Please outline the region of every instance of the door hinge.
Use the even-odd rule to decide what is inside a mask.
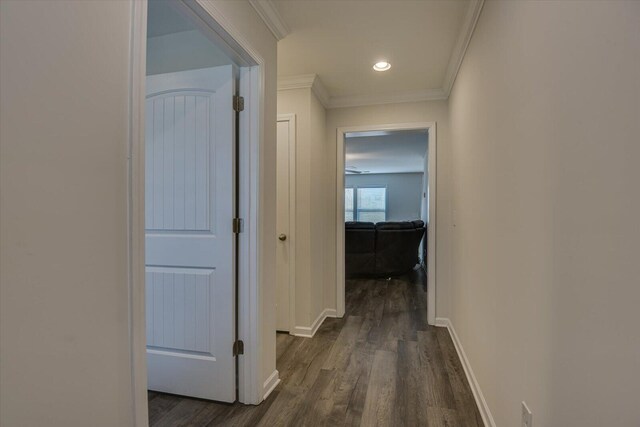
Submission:
[[[234,342],[233,347],[233,356],[242,355],[244,354],[244,344],[242,340],[238,340]]]
[[[233,221],[232,230],[234,234],[238,234],[242,232],[243,226],[243,220],[240,218],[234,218]]]
[[[244,99],[243,97],[238,95],[234,95],[233,98],[233,107],[234,111],[238,112],[242,112],[244,109]]]

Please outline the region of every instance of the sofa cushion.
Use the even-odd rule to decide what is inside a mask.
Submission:
[[[370,275],[375,272],[375,250],[376,232],[374,223],[362,222],[347,222],[345,225],[345,235],[346,277]]]
[[[347,277],[382,276],[389,276],[403,274],[411,270],[418,261],[418,248],[425,232],[424,222],[420,220],[415,221],[389,222],[380,222],[376,224],[361,222],[345,222],[345,240],[346,270]]]
[[[345,254],[362,253],[369,253],[373,254],[375,252],[376,234],[375,229],[354,229],[345,229]]]
[[[407,221],[401,222],[380,222],[376,224],[376,230],[412,230],[416,228],[411,222]]]
[[[377,275],[396,275],[409,271],[416,265],[418,258],[418,247],[419,243],[416,238],[416,230],[410,222],[401,228],[378,228],[376,232],[376,257],[375,266]]]
[[[348,229],[375,229],[375,224],[372,222],[346,222],[345,224],[345,228]]]

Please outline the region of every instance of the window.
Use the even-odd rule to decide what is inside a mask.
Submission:
[[[357,187],[355,188],[345,188],[345,221],[350,221],[381,222],[386,220],[386,187]]]
[[[345,188],[345,221],[354,221],[354,188]]]
[[[386,188],[382,187],[374,187],[370,188],[357,188],[356,207],[357,217],[357,221],[380,222],[385,221],[386,217]]]

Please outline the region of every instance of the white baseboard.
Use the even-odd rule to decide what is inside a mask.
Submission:
[[[327,317],[337,317],[337,311],[334,309],[324,309],[314,321],[311,326],[295,326],[292,335],[301,337],[305,337],[310,338],[314,336],[318,329]]]
[[[280,382],[279,376],[279,372],[278,370],[274,370],[274,371],[264,383],[263,386],[263,400],[266,399],[277,386]]]
[[[435,324],[436,327],[449,327],[447,326],[451,323],[450,322],[448,318],[436,317]]]
[[[467,357],[450,319],[438,317],[436,320],[436,326],[441,327],[446,327],[453,341],[455,348],[464,370],[466,376],[478,407],[485,426],[490,427],[496,427],[496,425],[486,401]]]

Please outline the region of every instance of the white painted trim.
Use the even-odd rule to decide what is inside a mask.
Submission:
[[[279,41],[284,38],[290,33],[290,29],[279,12],[274,4],[269,0],[249,0],[249,2],[253,7],[264,22],[275,37],[277,41]]]
[[[220,46],[233,60],[237,61],[239,66],[263,66],[265,62],[261,55],[258,53],[244,36],[242,32],[236,28],[216,6],[217,0],[179,0],[176,2],[186,4],[197,17],[202,21],[195,23],[207,33],[212,35],[215,39],[220,41]]]
[[[470,3],[462,25],[455,45],[451,55],[449,61],[443,84],[443,91],[445,95],[445,99],[449,97],[451,91],[470,42],[476,27],[477,22],[484,4],[484,0],[472,0]]]
[[[277,82],[277,89],[280,90],[298,89],[305,88],[312,88],[313,83],[317,76],[314,74],[303,74],[305,75],[285,76],[279,76]]]
[[[436,295],[437,297],[437,193],[437,126],[435,122],[429,129],[428,152],[428,179],[429,201],[429,217],[427,225],[427,296],[427,320],[429,324],[434,324],[437,314]]]
[[[296,155],[297,131],[296,114],[280,114],[277,118],[277,122],[289,122],[289,128],[293,133],[293,138],[290,132],[289,149],[289,200],[290,204],[289,215],[289,234],[288,238],[289,244],[289,331],[293,330],[295,326],[295,288],[296,268],[295,270],[296,260],[295,256],[296,250]]]
[[[337,97],[331,97],[329,93],[319,77],[315,74],[303,74],[305,75],[282,76],[278,78],[278,90],[286,90],[307,88],[311,88],[314,93],[324,107],[329,109],[336,108],[395,103],[440,100],[446,99],[446,95],[442,89],[404,92],[389,94],[360,95]]]
[[[330,97],[328,92],[326,88],[318,76],[317,75],[313,82],[312,87],[312,91],[316,96],[321,104],[327,109],[330,104]]]
[[[344,144],[345,134],[351,132],[380,131],[415,130],[428,129],[429,137],[429,223],[427,229],[428,254],[427,258],[428,272],[427,295],[427,320],[430,325],[434,325],[436,321],[436,312],[437,276],[436,266],[437,228],[436,218],[437,192],[437,131],[435,122],[417,122],[415,123],[403,123],[341,127],[337,129],[336,142],[336,246],[336,298],[337,316],[342,317],[345,312],[345,247],[344,224],[344,175],[345,159]]]
[[[281,381],[279,377],[279,370],[275,370],[266,380],[263,385],[263,400],[266,400],[271,393],[278,385]]]
[[[239,399],[241,403],[258,404],[261,400],[260,379],[260,353],[262,338],[261,328],[263,315],[261,303],[260,280],[262,269],[260,258],[262,219],[261,207],[259,202],[261,174],[260,162],[263,133],[262,113],[264,102],[264,66],[259,65],[252,67],[244,67],[240,69],[240,95],[245,98],[245,120],[240,121],[240,180],[239,184],[240,198],[240,217],[244,219],[245,231],[239,235],[240,266],[239,275],[239,338],[245,342],[245,354],[239,357]]]
[[[465,353],[461,342],[450,319],[446,318],[437,318],[436,325],[440,327],[446,327],[450,335],[468,381],[478,408],[485,426],[490,427],[496,427],[496,424],[492,416],[492,415],[470,363]]]
[[[331,97],[326,108],[338,108],[385,104],[441,100],[447,99],[447,94],[441,89],[433,89],[429,90],[402,92],[387,94],[356,95],[346,96]]]
[[[331,101],[328,91],[320,79],[316,74],[307,74],[303,75],[278,77],[278,91],[286,90],[310,88],[324,107],[328,109]]]
[[[297,336],[301,337],[312,338],[315,334],[326,318],[331,317],[338,317],[336,314],[336,310],[327,308],[323,310],[313,322],[311,326],[295,326],[291,334]]]
[[[345,156],[344,139],[347,129],[338,127],[336,137],[336,228],[336,309],[338,317],[343,317],[345,313],[345,282],[346,278],[345,269],[345,198],[344,192],[345,184]]]
[[[439,327],[447,327],[449,323],[449,318],[437,317],[434,326]]]
[[[325,314],[326,314],[325,319],[330,317],[333,318],[339,317],[337,315],[337,314],[336,310],[328,308],[324,310]]]
[[[133,425],[143,427],[148,425],[147,360],[146,350],[145,283],[145,208],[144,198],[145,154],[145,102],[147,19],[147,0],[132,1],[131,48],[130,46],[131,64],[129,79],[129,134],[127,160],[127,220],[128,252],[127,256],[128,292],[128,325],[129,329],[132,397]]]

